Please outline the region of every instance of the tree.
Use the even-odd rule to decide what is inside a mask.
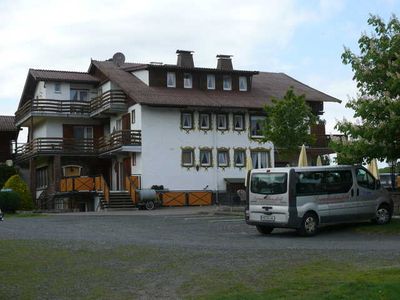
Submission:
[[[29,210],[33,209],[33,203],[31,194],[27,185],[22,178],[18,175],[13,175],[8,179],[4,185],[4,188],[12,189],[15,193],[17,193],[20,199],[20,205],[18,209],[23,210]]]
[[[304,94],[299,96],[294,93],[293,88],[290,88],[282,99],[272,99],[272,104],[274,105],[264,107],[267,117],[263,125],[263,129],[264,141],[269,141],[273,142],[276,148],[280,150],[281,156],[289,157],[298,152],[299,148],[302,144],[313,144],[316,140],[309,132],[310,127],[316,123],[318,119],[313,113],[310,106],[306,103]]]
[[[368,24],[374,28],[374,32],[369,36],[363,33],[358,41],[360,53],[355,55],[349,48],[345,48],[342,58],[343,63],[351,66],[354,73],[353,79],[357,84],[359,95],[345,105],[355,111],[354,116],[357,120],[356,124],[346,120],[337,124],[336,128],[349,138],[349,141],[332,142],[331,146],[338,154],[338,163],[359,163],[376,158],[380,160],[395,161],[400,157],[400,22],[394,14],[386,25],[380,17],[371,15],[368,20]]]
[[[17,170],[13,167],[8,166],[4,164],[1,164],[0,167],[0,189],[2,188],[4,184],[8,179],[9,178],[13,175],[17,174]]]

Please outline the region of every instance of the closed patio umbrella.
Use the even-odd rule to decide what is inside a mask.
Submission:
[[[299,156],[298,165],[299,167],[303,167],[308,166],[308,164],[306,150],[304,143],[301,148],[301,151]]]
[[[316,166],[322,166],[321,156],[320,158],[319,154],[317,157]]]
[[[368,169],[371,173],[376,179],[379,179],[379,172],[377,164],[377,159],[373,159],[368,165]]]
[[[252,160],[250,155],[248,155],[246,159],[246,169],[245,182],[245,186],[247,186],[247,175],[250,170],[252,170]]]

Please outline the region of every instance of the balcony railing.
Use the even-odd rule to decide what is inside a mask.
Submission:
[[[141,146],[141,132],[136,130],[123,130],[115,132],[109,136],[103,137],[97,139],[89,138],[78,139],[74,138],[53,138],[49,137],[43,138],[37,138],[32,141],[16,147],[15,152],[16,160],[22,160],[28,157],[41,154],[58,154],[89,155],[97,155],[124,146]]]
[[[15,121],[18,126],[24,119],[33,115],[41,115],[45,116],[51,114],[70,115],[89,116],[93,116],[105,111],[110,113],[126,111],[126,96],[124,92],[116,90],[110,90],[88,101],[63,100],[45,99],[33,99],[29,100],[20,108],[19,108],[15,114]]]
[[[17,111],[15,115],[15,119],[16,123],[17,123],[30,114],[44,115],[51,114],[68,114],[66,115],[77,114],[81,115],[83,114],[89,116],[90,110],[90,105],[89,101],[58,100],[46,99],[33,99],[28,101],[19,109]]]
[[[91,115],[95,115],[105,111],[112,112],[110,113],[116,112],[120,112],[122,108],[122,110],[126,109],[126,96],[124,92],[117,90],[110,90],[98,96],[93,98],[90,102],[90,109]]]

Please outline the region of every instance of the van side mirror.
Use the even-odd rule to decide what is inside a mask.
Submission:
[[[381,188],[381,184],[380,180],[376,180],[376,189],[380,189]]]

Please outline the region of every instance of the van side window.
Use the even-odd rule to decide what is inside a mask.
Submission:
[[[340,170],[336,171],[331,171],[301,172],[298,173],[298,180],[296,186],[296,192],[298,196],[315,195],[345,193],[349,192],[353,184],[352,174],[350,170]]]
[[[363,187],[369,189],[375,189],[375,180],[372,175],[368,173],[365,169],[359,168],[358,168],[356,172],[356,176],[358,185],[361,187]]]

